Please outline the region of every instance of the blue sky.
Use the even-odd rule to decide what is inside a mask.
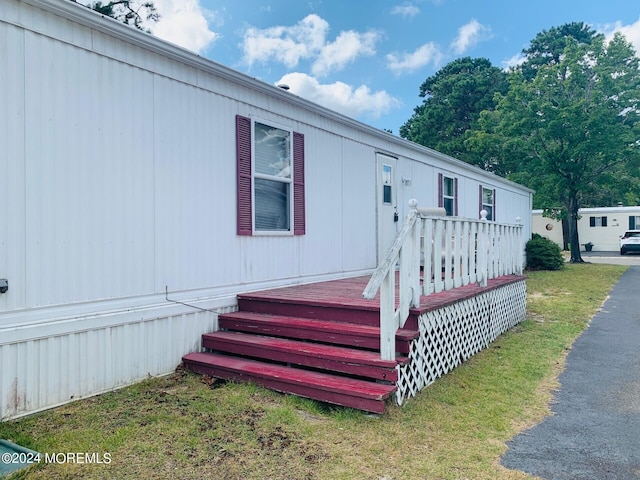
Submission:
[[[539,32],[568,22],[581,21],[608,35],[621,30],[640,52],[640,0],[539,0],[529,3],[513,0],[386,0],[154,0],[162,19],[156,24],[148,25],[153,34],[189,49],[205,57],[271,84],[286,83],[290,88],[290,92],[381,129],[390,129],[396,134],[422,100],[417,93],[422,82],[452,60],[464,56],[488,58],[494,66],[505,68],[521,60],[520,53]]]

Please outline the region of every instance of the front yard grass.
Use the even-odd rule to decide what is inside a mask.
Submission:
[[[528,272],[527,320],[496,340],[493,344],[407,402],[403,408],[390,404],[385,415],[377,416],[268,391],[257,386],[214,382],[183,371],[13,421],[0,422],[0,436],[42,453],[89,453],[109,462],[95,464],[63,462],[34,465],[9,477],[35,479],[117,478],[192,479],[431,479],[526,479],[528,475],[500,467],[500,458],[506,450],[506,442],[516,434],[542,420],[549,412],[549,405],[568,350],[606,298],[609,291],[626,267],[609,265],[569,265],[557,272]]]

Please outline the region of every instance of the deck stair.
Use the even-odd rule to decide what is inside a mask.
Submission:
[[[205,352],[191,353],[183,357],[183,363],[189,370],[219,378],[253,382],[274,390],[376,413],[382,413],[387,399],[395,392],[398,372],[396,366],[407,361],[411,341],[419,335],[416,329],[399,329],[396,336],[398,356],[395,360],[381,360],[379,351],[380,339],[378,302],[348,301],[344,298],[300,298],[295,287],[242,295],[238,297],[239,311],[218,316],[220,331],[204,334],[202,340]]]

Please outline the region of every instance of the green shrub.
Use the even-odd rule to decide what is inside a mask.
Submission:
[[[556,243],[537,234],[533,234],[532,239],[527,242],[526,246],[527,268],[534,270],[557,270],[563,267],[564,263],[560,248]]]

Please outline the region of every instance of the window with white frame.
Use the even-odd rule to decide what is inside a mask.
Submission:
[[[629,216],[629,230],[631,230],[640,229],[640,216]]]
[[[237,169],[237,203],[238,235],[251,235],[263,233],[304,235],[306,231],[305,219],[304,184],[304,136],[290,129],[247,117],[236,116]]]
[[[479,202],[480,210],[485,210],[487,213],[487,220],[495,220],[495,189],[485,188],[487,187],[480,186],[479,193],[480,200]]]
[[[445,208],[447,216],[454,216],[455,212],[454,208],[456,199],[455,190],[454,186],[455,182],[453,178],[449,177],[443,177],[443,207]]]
[[[255,121],[254,126],[254,217],[255,221],[254,226],[255,231],[289,231],[291,223],[292,161],[291,155],[292,149],[292,131],[286,130],[261,123]]]

